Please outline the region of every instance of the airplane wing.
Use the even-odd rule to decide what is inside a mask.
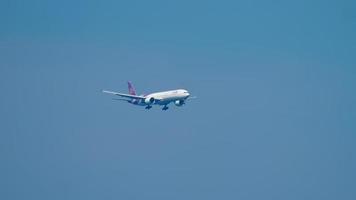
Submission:
[[[130,99],[118,98],[112,98],[112,100],[122,101],[131,102],[131,100]]]
[[[119,93],[116,92],[103,90],[102,92],[104,93],[116,95],[122,97],[128,98],[131,99],[140,99],[144,100],[145,98],[145,97],[134,95]]]

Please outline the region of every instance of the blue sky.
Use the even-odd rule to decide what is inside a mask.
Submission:
[[[0,2],[0,90],[2,94],[0,102],[0,157],[0,199],[225,199],[356,199],[355,123],[356,45],[356,4],[351,1],[173,1],[42,1],[15,1]],[[147,111],[142,108],[111,100],[110,96],[101,93],[101,88],[126,92],[126,80],[131,80],[140,94],[174,88],[185,88],[199,98],[180,108],[173,106],[166,113],[157,108]]]

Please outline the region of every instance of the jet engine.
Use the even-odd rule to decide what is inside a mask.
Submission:
[[[152,97],[151,98],[147,98],[143,101],[148,105],[150,105],[154,103],[155,99]]]
[[[173,103],[177,106],[183,106],[185,104],[184,100],[177,100]]]

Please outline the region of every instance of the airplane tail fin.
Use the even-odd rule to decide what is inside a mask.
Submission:
[[[128,82],[128,86],[129,94],[132,95],[136,95],[136,92],[131,82]]]

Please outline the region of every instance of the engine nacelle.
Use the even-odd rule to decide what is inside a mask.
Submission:
[[[177,100],[173,103],[177,106],[183,106],[185,104],[184,100]]]
[[[150,105],[154,103],[155,101],[156,100],[152,97],[148,98],[147,98],[144,100],[145,104]]]

